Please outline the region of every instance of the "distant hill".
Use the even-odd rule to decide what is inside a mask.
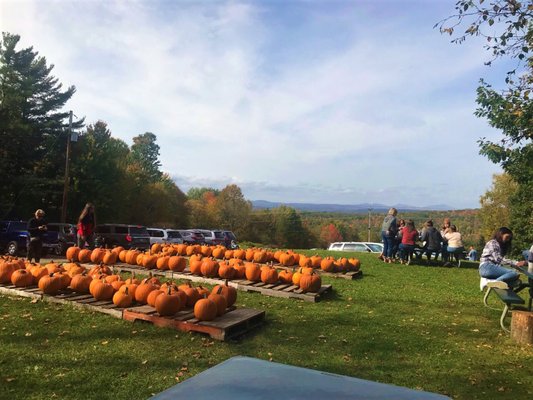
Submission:
[[[278,207],[282,205],[288,206],[301,211],[328,212],[351,213],[367,213],[369,208],[373,211],[388,211],[389,207],[394,207],[401,211],[444,211],[453,210],[453,207],[442,204],[419,207],[402,204],[391,205],[387,205],[376,203],[366,203],[350,205],[334,204],[293,203],[273,202],[262,200],[251,200],[254,209],[270,209]]]

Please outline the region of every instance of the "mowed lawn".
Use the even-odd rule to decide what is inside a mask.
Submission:
[[[379,262],[374,255],[358,253],[364,274],[362,279],[352,281],[324,277],[322,282],[333,284],[334,291],[317,303],[263,296],[259,294],[239,292],[237,305],[266,310],[266,321],[263,326],[235,341],[219,342],[200,334],[182,332],[119,320],[106,315],[43,302],[32,303],[29,299],[0,296],[0,399],[144,399],[233,356],[242,355],[444,394],[457,399],[533,399],[533,347],[516,344],[500,329],[499,320],[502,304],[495,296],[490,303],[499,310],[492,310],[483,306],[477,269],[390,265]]]

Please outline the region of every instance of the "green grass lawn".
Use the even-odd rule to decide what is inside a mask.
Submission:
[[[458,399],[533,399],[533,347],[516,344],[499,327],[500,311],[483,307],[476,268],[444,268],[380,263],[373,254],[356,254],[362,261],[363,279],[352,281],[324,277],[323,282],[333,284],[334,291],[318,303],[262,296],[256,293],[239,293],[237,305],[266,310],[266,322],[262,327],[234,342],[218,342],[200,334],[182,332],[119,320],[106,315],[43,302],[32,303],[30,299],[0,296],[0,399],[144,399],[192,376],[233,356],[242,355],[445,394]],[[492,304],[501,310],[500,301],[493,297]]]

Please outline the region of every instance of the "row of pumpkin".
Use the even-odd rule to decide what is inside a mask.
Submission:
[[[318,292],[322,284],[320,276],[316,274],[311,266],[301,267],[292,271],[288,269],[278,270],[271,264],[266,265],[235,258],[220,261],[212,257],[207,257],[201,254],[194,253],[188,259],[190,272],[195,275],[211,278],[221,278],[226,280],[239,279],[246,279],[253,282],[261,282],[268,284],[284,283],[297,286],[304,292]],[[183,272],[187,265],[187,258],[177,255],[166,255],[170,252],[159,252],[155,254],[143,253],[136,250],[120,250],[120,254],[126,253],[124,258],[129,264],[141,266],[148,269],[170,270],[176,272]],[[68,248],[67,257],[75,258],[76,253],[79,254],[78,248]],[[94,249],[92,253],[99,252],[112,253],[116,249],[110,250]],[[94,262],[101,261],[96,257],[92,257]]]
[[[186,261],[185,257],[201,259],[205,257],[231,262],[235,264],[242,264],[246,261],[261,264],[278,262],[281,267],[293,267],[298,266],[304,268],[320,269],[326,272],[338,272],[359,271],[361,262],[355,258],[343,258],[323,257],[316,255],[309,257],[295,252],[279,250],[275,252],[256,248],[229,250],[222,246],[207,246],[179,244],[154,244],[149,251],[145,252],[135,249],[126,250],[122,247],[116,247],[112,249],[105,249],[97,248],[93,250],[71,247],[67,249],[66,256],[68,260],[84,263],[92,262],[96,264],[103,263],[107,265],[113,265],[119,261],[132,265],[138,265],[148,269],[171,270],[181,272],[186,268]]]
[[[140,305],[147,304],[155,308],[158,313],[163,316],[172,316],[186,307],[192,307],[195,317],[200,320],[209,321],[225,313],[226,309],[234,304],[237,298],[236,289],[227,285],[216,285],[212,291],[202,287],[194,287],[189,283],[178,285],[171,280],[161,283],[156,277],[150,277],[141,281],[134,277],[124,280],[119,274],[114,274],[108,266],[102,265],[93,267],[89,270],[77,263],[58,264],[53,262],[43,265],[32,263],[13,257],[1,257],[0,262],[0,283],[6,284],[11,283],[17,287],[27,287],[35,285],[45,294],[56,295],[62,290],[69,288],[78,293],[85,294],[91,294],[96,300],[105,301],[112,301],[117,307],[124,308],[129,307],[135,302]]]

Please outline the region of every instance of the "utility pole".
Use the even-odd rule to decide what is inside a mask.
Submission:
[[[368,242],[370,242],[371,238],[371,214],[372,208],[369,208],[368,211]]]
[[[70,153],[72,130],[72,125],[73,113],[74,112],[70,111],[69,120],[69,131],[67,137],[66,162],[65,166],[64,185],[63,196],[62,200],[61,221],[59,222],[65,223],[67,214],[67,202],[69,183],[69,169]]]

